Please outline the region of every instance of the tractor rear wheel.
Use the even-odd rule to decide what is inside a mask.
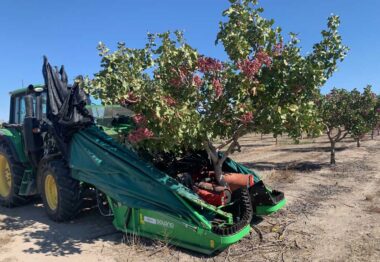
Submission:
[[[79,213],[81,205],[80,183],[71,177],[70,170],[63,160],[53,160],[42,165],[40,173],[41,177],[41,187],[42,191],[41,193],[45,209],[49,217],[53,220],[59,222],[66,221],[72,219]]]
[[[9,147],[5,143],[0,143],[0,203],[2,206],[11,207],[20,205],[24,204],[27,200],[26,198],[18,195],[24,172],[24,170],[22,166],[16,162],[14,157]]]

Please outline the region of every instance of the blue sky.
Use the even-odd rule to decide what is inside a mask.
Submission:
[[[180,29],[185,31],[185,37],[190,44],[206,55],[224,58],[224,52],[222,46],[215,46],[214,42],[222,12],[228,5],[227,0],[117,0],[108,1],[92,0],[68,0],[64,1],[38,0],[33,1],[17,0],[1,0],[0,5],[0,119],[8,120],[8,93],[12,90],[33,83],[42,83],[42,56],[46,54],[53,65],[64,64],[71,79],[80,74],[92,76],[99,68],[99,58],[96,47],[100,40],[113,48],[118,41],[124,41],[130,47],[142,47],[146,40],[146,33]],[[304,53],[311,50],[312,44],[320,40],[320,31],[326,27],[327,16],[333,13],[341,16],[341,32],[344,42],[351,49],[345,61],[339,65],[339,69],[321,90],[325,92],[335,86],[349,89],[356,88],[362,89],[366,84],[372,84],[376,93],[380,94],[380,36],[379,32],[380,22],[380,1],[376,0],[357,1],[349,0],[261,0],[260,5],[265,8],[264,17],[276,19],[276,24],[282,27],[284,31],[298,33]]]

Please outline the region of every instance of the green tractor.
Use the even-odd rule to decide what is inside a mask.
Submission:
[[[267,188],[256,173],[230,159],[226,160],[223,170],[227,172],[243,174],[253,179],[251,184],[237,188],[232,192],[224,189],[217,191],[203,189],[199,191],[194,190],[194,185],[210,183],[209,171],[213,168],[205,152],[191,152],[181,158],[146,156],[128,146],[124,139],[132,127],[130,119],[132,112],[117,106],[106,107],[89,105],[89,99],[76,81],[73,86],[68,85],[67,76],[63,68],[59,71],[52,68],[45,57],[43,68],[45,85],[31,85],[27,88],[11,92],[10,115],[9,122],[2,125],[0,129],[0,202],[2,206],[11,207],[27,204],[30,199],[36,196],[41,196],[47,215],[56,222],[71,220],[80,213],[83,192],[90,189],[102,215],[113,216],[113,223],[116,228],[124,232],[154,239],[160,239],[185,248],[206,254],[218,252],[241,239],[249,233],[253,215],[266,215],[274,212],[284,206],[285,200],[283,193]],[[206,192],[210,199],[198,192]]]

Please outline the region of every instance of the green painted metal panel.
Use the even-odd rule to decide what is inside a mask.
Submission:
[[[275,205],[271,206],[261,205],[263,206],[257,206],[256,208],[256,212],[255,214],[260,216],[267,215],[271,214],[278,211],[280,209],[284,207],[286,203],[286,199],[285,198],[279,202]]]
[[[36,175],[33,169],[25,169],[24,172],[23,178],[21,183],[19,191],[19,195],[26,196],[36,195],[37,193],[37,186]]]
[[[158,239],[178,246],[209,255],[222,250],[226,248],[230,245],[236,243],[249,233],[250,229],[250,225],[248,225],[236,233],[226,236],[217,235],[210,230],[197,225],[172,214],[143,209],[129,208],[119,204],[111,204],[114,214],[114,226],[119,230],[124,232],[154,239]]]
[[[21,130],[20,130],[13,128],[0,128],[0,136],[4,136],[8,138],[12,143],[17,153],[18,159],[23,163],[27,163],[28,161],[24,151],[24,144]]]

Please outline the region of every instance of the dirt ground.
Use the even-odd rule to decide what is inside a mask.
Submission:
[[[134,261],[321,261],[380,261],[380,135],[373,140],[365,139],[359,149],[350,138],[338,145],[336,167],[329,167],[328,143],[325,137],[314,140],[303,140],[296,145],[286,138],[279,139],[279,144],[275,145],[273,137],[266,136],[262,139],[257,135],[249,135],[242,139],[242,152],[232,157],[258,171],[266,183],[285,192],[288,202],[286,207],[278,213],[261,219],[257,218],[252,223],[253,227],[251,235],[216,256],[207,257],[161,243],[128,236],[115,231],[111,223],[112,219],[100,216],[95,208],[88,208],[75,220],[68,223],[54,223],[47,218],[41,204],[38,200],[28,206],[11,209],[0,208],[0,261]]]

